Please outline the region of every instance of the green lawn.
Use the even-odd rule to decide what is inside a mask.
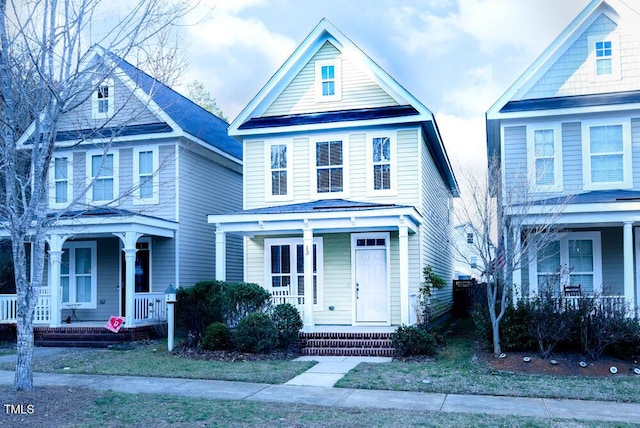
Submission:
[[[66,373],[166,377],[224,380],[276,384],[281,384],[312,367],[316,363],[283,360],[269,361],[248,361],[226,362],[198,360],[175,356],[166,351],[166,342],[161,341],[154,344],[136,347],[129,350],[91,349],[74,349],[44,358],[35,358],[34,371],[52,373]],[[0,364],[0,370],[14,370],[15,364]]]
[[[447,337],[447,346],[433,362],[421,363],[395,361],[389,364],[361,364],[347,374],[336,386],[363,389],[378,389],[444,393],[516,396],[640,402],[640,377],[628,376],[607,377],[595,379],[591,377],[538,375],[509,373],[496,370],[474,355],[473,341],[469,338]]]

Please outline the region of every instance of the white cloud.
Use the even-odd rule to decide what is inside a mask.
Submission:
[[[497,82],[494,77],[494,71],[492,65],[488,64],[467,70],[464,74],[463,79],[458,82],[454,89],[446,91],[443,95],[443,105],[447,112],[454,111],[458,114],[467,117],[482,116],[489,106],[491,106],[500,96],[504,90],[504,85]]]
[[[487,163],[485,122],[482,116],[470,118],[464,118],[459,116],[437,113],[436,119],[449,159],[451,160],[454,171],[459,180],[470,173],[475,174],[483,172],[486,168]]]
[[[466,35],[475,38],[483,52],[492,53],[505,46],[515,47],[522,50],[528,55],[540,53],[562,30],[588,2],[588,0],[518,0],[456,0],[457,7],[447,8],[447,13],[441,16],[449,2],[434,0],[426,7],[390,7],[388,12],[392,19],[394,31],[397,35],[394,39],[402,49],[412,54],[419,52],[432,56],[438,56],[448,51],[454,42]]]

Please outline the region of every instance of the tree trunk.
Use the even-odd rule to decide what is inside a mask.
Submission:
[[[32,320],[32,316],[26,319],[22,316],[18,319],[17,342],[17,359],[14,383],[15,390],[20,391],[31,391],[33,388],[33,373],[32,366],[33,356],[34,338]],[[33,311],[26,311],[32,315]]]

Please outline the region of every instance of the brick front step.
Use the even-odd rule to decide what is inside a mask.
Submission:
[[[155,337],[155,333],[152,327],[147,326],[136,328],[123,328],[117,333],[110,332],[103,327],[34,327],[34,344],[38,346],[57,347],[84,347],[105,348],[117,344],[130,341],[143,340]]]
[[[390,348],[312,348],[306,347],[301,350],[302,355],[317,356],[370,356],[393,357],[394,350]]]
[[[359,332],[355,333],[339,332],[331,332],[313,333],[305,332],[300,334],[301,354],[306,355],[329,356],[393,356],[394,351],[391,345],[391,333],[369,333]]]

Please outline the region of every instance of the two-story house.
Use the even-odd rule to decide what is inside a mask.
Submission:
[[[473,279],[480,280],[486,270],[480,250],[482,247],[482,243],[474,227],[471,223],[467,222],[462,224],[456,225],[453,229],[453,233],[455,269],[454,279]]]
[[[223,243],[228,233],[244,234],[244,280],[262,285],[271,292],[277,302],[289,302],[301,309],[306,330],[319,326],[385,326],[408,324],[415,319],[414,305],[424,266],[429,265],[450,284],[453,276],[453,260],[451,236],[452,201],[458,194],[458,187],[433,114],[327,20],[322,20],[231,124],[228,133],[243,143],[244,210],[221,215],[210,215],[207,220],[215,225],[217,244]],[[439,295],[441,312],[450,308],[452,298],[450,286]],[[217,245],[218,278],[223,280],[224,246]]]
[[[527,202],[525,212],[520,212],[523,225],[532,230],[536,229],[536,216],[555,203],[557,210],[553,227],[560,232],[560,237],[542,248],[532,248],[514,275],[514,282],[526,296],[534,294],[553,282],[565,285],[580,285],[582,293],[622,296],[634,307],[638,298],[640,265],[640,122],[640,6],[633,2],[614,0],[593,0],[487,112],[488,154],[500,161],[503,190],[509,194],[519,185]],[[514,232],[514,245],[518,246],[525,231]],[[513,215],[513,204],[505,207],[506,216]],[[515,177],[526,177],[525,185]]]
[[[71,326],[89,326],[92,321],[103,327],[112,314],[126,317],[125,327],[131,328],[166,316],[164,291],[170,286],[189,286],[198,281],[215,278],[215,234],[206,222],[206,214],[242,207],[242,146],[228,136],[226,123],[122,59],[106,51],[96,50],[84,65],[95,68],[103,66],[109,71],[104,79],[91,85],[93,89],[78,94],[78,106],[61,117],[57,127],[56,144],[49,175],[49,216],[58,217],[47,233],[48,254],[43,287],[34,323],[57,327],[72,321]],[[226,275],[231,280],[242,280],[242,239],[230,237],[227,241]],[[2,322],[15,322],[15,304],[3,302]],[[28,150],[33,131],[33,127],[21,138],[21,144]],[[15,302],[15,297],[4,295],[0,300]]]

